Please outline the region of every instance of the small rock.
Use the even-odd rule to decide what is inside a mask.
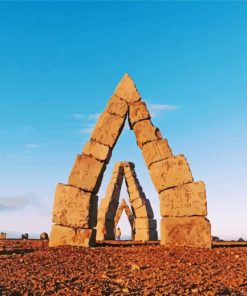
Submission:
[[[135,264],[131,264],[131,269],[134,270],[140,270],[141,269],[140,266],[139,266]]]
[[[115,282],[121,284],[125,281],[122,279],[116,279]]]
[[[122,292],[125,293],[129,293],[129,289],[126,287],[122,289]]]

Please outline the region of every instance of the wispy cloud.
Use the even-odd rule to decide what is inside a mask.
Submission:
[[[85,115],[81,113],[73,113],[75,114],[71,114],[67,116],[76,120],[80,120],[95,121],[99,118],[100,114],[101,113],[94,113],[87,115]]]
[[[26,195],[14,196],[0,196],[0,212],[6,211],[10,211],[22,209],[26,208],[28,206],[35,206],[39,205],[39,202],[34,195],[35,194],[24,194]]]
[[[85,115],[84,115],[80,113],[73,113],[75,114],[70,114],[72,115],[68,116],[74,119],[79,120],[85,119]]]
[[[162,112],[169,111],[173,111],[177,109],[179,107],[175,105],[163,104],[158,104],[148,103],[148,105],[149,111],[152,117],[156,117],[160,115]]]
[[[94,121],[98,120],[98,119],[100,115],[100,113],[96,113],[94,114],[90,114],[87,118],[89,121],[94,120]]]
[[[86,117],[87,123],[86,121],[85,127],[84,127],[81,129],[79,129],[79,133],[83,134],[84,135],[92,134],[90,133],[92,132],[95,125],[100,115],[100,113],[93,113],[95,114],[91,114]]]
[[[33,143],[33,144],[28,143],[30,144],[26,144],[23,146],[27,149],[34,149],[40,147],[40,145],[36,144]]]
[[[80,133],[84,135],[92,134],[91,133],[93,129],[94,125],[92,125],[87,127],[86,127],[79,130],[79,134]]]

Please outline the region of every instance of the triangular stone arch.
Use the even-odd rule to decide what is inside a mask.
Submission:
[[[211,248],[211,234],[210,223],[205,217],[207,213],[205,187],[202,182],[194,183],[190,169],[186,159],[183,155],[173,156],[167,140],[162,138],[159,129],[152,124],[150,115],[133,81],[126,73],[116,88],[105,109],[101,115],[91,135],[90,141],[84,146],[83,153],[77,156],[68,181],[68,185],[59,184],[56,191],[53,212],[53,224],[50,239],[50,246],[69,245],[89,246],[95,244],[96,232],[94,228],[96,224],[95,206],[97,210],[97,195],[107,164],[110,159],[112,151],[123,128],[127,115],[129,119],[131,129],[135,132],[137,143],[141,150],[153,182],[160,198],[161,224],[161,244]]]
[[[125,213],[128,219],[131,229],[131,237],[133,240],[134,236],[134,216],[132,212],[125,199],[122,199],[121,203],[120,203],[118,208],[116,212],[116,214],[114,220],[115,225],[114,228],[116,234],[116,229],[122,215],[123,211],[125,211]]]
[[[133,239],[142,241],[157,240],[157,232],[156,230],[157,224],[154,218],[153,211],[149,199],[147,199],[140,184],[135,171],[135,165],[131,162],[118,162],[115,166],[104,197],[101,201],[98,212],[97,234],[96,236],[97,240],[115,240],[115,220],[119,203],[120,192],[123,180],[125,179],[127,191],[128,191],[129,199],[135,220],[134,227],[134,235]]]

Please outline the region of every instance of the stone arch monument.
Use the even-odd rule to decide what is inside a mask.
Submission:
[[[167,140],[163,138],[158,128],[152,124],[150,115],[133,81],[126,73],[116,88],[105,109],[98,120],[89,140],[85,145],[82,153],[77,156],[68,180],[68,185],[58,184],[56,191],[53,212],[53,224],[50,237],[50,246],[68,245],[91,246],[95,244],[96,232],[95,227],[97,223],[97,194],[107,165],[111,157],[111,153],[123,128],[127,115],[130,127],[134,132],[137,140],[137,144],[141,150],[152,180],[160,198],[161,222],[161,244],[171,246],[211,247],[211,234],[210,223],[205,217],[207,213],[205,186],[203,182],[194,182],[188,162],[183,155],[173,156]]]
[[[115,239],[115,234],[114,230],[116,225],[115,221],[117,210],[119,206],[119,202],[120,192],[123,180],[125,178],[126,185],[129,196],[129,199],[133,213],[134,219],[134,229],[135,231],[134,240],[140,240],[144,241],[153,240],[157,240],[156,221],[152,218],[154,217],[151,205],[144,193],[137,177],[134,167],[134,163],[130,162],[118,162],[114,167],[111,179],[108,185],[105,196],[101,201],[98,213],[97,234],[96,236],[97,240],[111,240]]]
[[[127,217],[130,224],[131,230],[131,237],[133,240],[134,236],[134,216],[132,212],[125,199],[122,199],[122,201],[119,206],[116,212],[115,219],[114,217],[115,227],[115,232],[120,219],[122,215],[123,211],[125,211]]]

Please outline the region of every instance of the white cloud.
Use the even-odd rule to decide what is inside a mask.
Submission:
[[[35,144],[25,144],[24,147],[28,149],[34,149],[39,147],[41,145]]]
[[[35,194],[24,194],[26,195],[14,196],[0,196],[0,212],[7,211],[17,210],[26,208],[28,206],[35,206],[39,205],[39,201],[37,199],[34,195]]]
[[[92,120],[97,121],[101,113],[96,113],[94,114],[90,114],[87,118],[88,120]]]
[[[79,130],[79,134],[80,133],[84,135],[92,134],[91,133],[93,129],[93,126],[89,126],[91,127],[86,127]]]
[[[158,104],[148,103],[148,105],[149,111],[152,117],[156,117],[160,115],[163,111],[172,111],[177,109],[179,107],[175,105],[163,104]]]
[[[74,119],[79,120],[85,119],[85,116],[83,114],[79,113],[75,113],[69,116]]]
[[[79,133],[83,134],[84,135],[92,134],[90,133],[92,132],[95,125],[100,115],[100,113],[94,113],[96,114],[91,114],[86,117],[87,121],[88,121],[85,126],[81,129],[79,129]]]

